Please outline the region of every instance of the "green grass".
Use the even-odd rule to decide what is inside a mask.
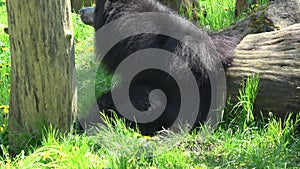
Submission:
[[[263,122],[262,127],[252,125],[233,131],[231,127],[220,126],[217,130],[213,131],[203,126],[199,130],[192,133],[183,130],[179,133],[174,133],[166,130],[153,137],[142,136],[137,131],[127,128],[122,119],[112,120],[106,117],[107,126],[100,125],[96,128],[89,130],[89,133],[93,136],[68,134],[65,136],[58,135],[56,130],[51,129],[45,131],[45,135],[42,142],[42,146],[35,148],[28,152],[22,151],[19,155],[12,159],[8,156],[4,156],[0,161],[3,167],[10,165],[13,168],[120,168],[124,169],[129,168],[205,168],[294,168],[300,167],[299,162],[300,142],[299,138],[294,133],[296,123],[299,123],[299,116],[297,122],[293,121],[289,118],[284,123],[280,120],[270,117],[269,121]],[[248,103],[241,103],[239,107],[242,109]]]
[[[96,64],[94,60],[95,57],[94,52],[94,28],[90,26],[86,25],[80,20],[80,16],[76,14],[72,14],[73,18],[74,34],[75,40],[75,54],[76,70],[76,74],[78,89],[78,95],[81,97],[78,97],[78,109],[80,114],[84,114],[88,113],[86,108],[91,106],[95,100],[95,95],[100,96],[101,93],[107,90],[109,90],[112,84],[112,76],[108,75],[108,73],[103,69],[97,67],[100,66]],[[91,89],[94,88],[94,90]]]
[[[231,0],[227,0],[223,1],[213,0],[207,1],[198,0],[199,4],[198,6],[192,6],[191,4],[187,3],[186,10],[181,9],[181,14],[185,16],[189,19],[192,20],[197,23],[202,27],[211,30],[218,30],[227,26],[235,20],[234,13],[234,9],[235,1]]]
[[[8,35],[0,31],[0,73],[0,111],[0,153],[0,168],[101,168],[119,168],[123,169],[132,168],[149,168],[153,169],[186,168],[195,169],[218,168],[300,168],[300,138],[295,131],[300,119],[300,112],[296,119],[292,120],[290,116],[284,121],[271,115],[267,117],[254,117],[253,108],[259,82],[259,78],[255,76],[247,79],[240,90],[238,98],[238,103],[233,105],[229,99],[223,122],[213,131],[206,126],[202,126],[196,131],[190,133],[183,129],[178,134],[165,130],[153,137],[143,136],[136,130],[127,128],[123,120],[119,119],[114,120],[106,118],[107,126],[100,125],[82,134],[67,133],[63,135],[50,126],[44,130],[44,136],[40,146],[27,147],[18,155],[12,158],[7,152],[7,114],[9,99],[10,77],[6,75],[10,73],[10,59]],[[77,78],[79,82],[79,109],[89,102],[90,95],[85,95],[89,89],[87,84],[94,83],[87,80],[87,76],[96,76],[93,65],[93,39],[94,29],[81,23],[78,15],[73,14],[75,38]],[[108,89],[112,83],[111,77],[102,72],[97,75],[97,83],[103,88],[95,89],[101,92]],[[5,6],[0,4],[0,29],[7,25]],[[206,23],[213,23],[210,28],[217,29],[223,27],[223,23],[210,20]],[[223,14],[216,14],[217,17]],[[232,6],[227,7],[232,10]]]
[[[10,78],[10,69],[11,69],[10,55],[9,48],[10,50],[9,42],[9,38],[7,34],[5,34],[3,30],[5,26],[7,26],[6,8],[5,7],[3,2],[1,2],[0,5],[0,143],[6,143],[7,141],[7,121],[9,106],[8,108],[9,102]]]
[[[198,6],[193,5],[193,0],[184,0],[185,4],[185,10],[182,5],[179,13],[183,16],[184,16],[190,20],[193,21],[199,25],[203,28],[210,30],[219,30],[228,26],[232,23],[246,17],[251,11],[256,9],[257,8],[265,5],[270,0],[259,0],[257,4],[251,5],[249,13],[242,13],[240,16],[236,17],[235,14],[235,0],[198,0]]]

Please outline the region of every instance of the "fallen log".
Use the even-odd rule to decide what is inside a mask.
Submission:
[[[240,43],[235,50],[235,56],[233,66],[227,70],[227,81],[228,93],[232,95],[236,95],[241,84],[244,78],[252,74],[259,74],[260,78],[259,92],[254,106],[257,111],[261,111],[265,113],[272,112],[279,117],[283,117],[290,112],[298,113],[300,110],[300,23],[285,28],[278,31],[247,35]]]

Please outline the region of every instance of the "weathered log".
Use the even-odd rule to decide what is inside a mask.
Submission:
[[[259,92],[254,106],[256,110],[267,113],[271,111],[277,116],[282,117],[286,115],[286,113],[291,112],[298,113],[300,110],[300,23],[285,28],[278,31],[247,35],[240,43],[235,50],[235,57],[233,67],[229,68],[227,72],[228,93],[232,95],[236,95],[243,78],[252,74],[259,74],[260,80]]]
[[[286,27],[300,22],[300,0],[288,0],[290,1],[282,0],[274,0],[267,4],[254,10],[257,12],[251,14],[246,18],[218,32],[229,36],[233,36],[241,40],[248,34],[252,34],[272,31],[279,30]]]

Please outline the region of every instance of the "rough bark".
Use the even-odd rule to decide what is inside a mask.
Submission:
[[[265,13],[265,19],[269,21],[274,26],[272,26],[274,30],[282,29],[283,28],[296,23],[300,23],[300,1],[298,0],[288,0],[290,1],[284,0],[275,0],[271,2],[267,9]]]
[[[269,2],[267,6],[260,7],[255,10],[258,12],[253,13],[246,18],[220,31],[220,33],[231,36],[233,36],[241,40],[247,35],[251,34],[274,31],[275,30],[279,30],[291,25],[298,23],[300,23],[300,0],[288,0],[290,1],[282,0],[275,0]]]
[[[24,146],[28,141],[28,139],[32,140],[39,139],[44,126],[49,127],[50,124],[62,132],[68,131],[73,123],[76,112],[76,98],[75,71],[73,36],[73,30],[71,20],[71,6],[70,1],[60,0],[24,0],[20,1],[7,1],[8,19],[9,23],[11,58],[11,84],[10,103],[9,130],[9,137],[10,147],[13,151],[18,150]]]
[[[257,2],[257,0],[236,0],[235,9],[235,15],[237,16],[243,13],[243,12],[247,12],[251,6],[252,4],[256,4]]]
[[[254,106],[257,110],[265,113],[272,112],[278,116],[283,117],[290,112],[298,113],[300,110],[300,38],[300,24],[295,24],[293,25],[278,31],[248,35],[242,40],[235,50],[235,57],[233,65],[227,72],[228,90],[229,94],[236,95],[238,92],[239,86],[244,77],[254,74],[259,74],[261,79],[259,88],[259,92]]]

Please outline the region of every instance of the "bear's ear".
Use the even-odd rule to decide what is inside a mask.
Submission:
[[[106,0],[96,0],[96,6],[94,18],[94,27],[96,31],[101,28],[104,24],[104,19],[105,3],[108,1]]]

